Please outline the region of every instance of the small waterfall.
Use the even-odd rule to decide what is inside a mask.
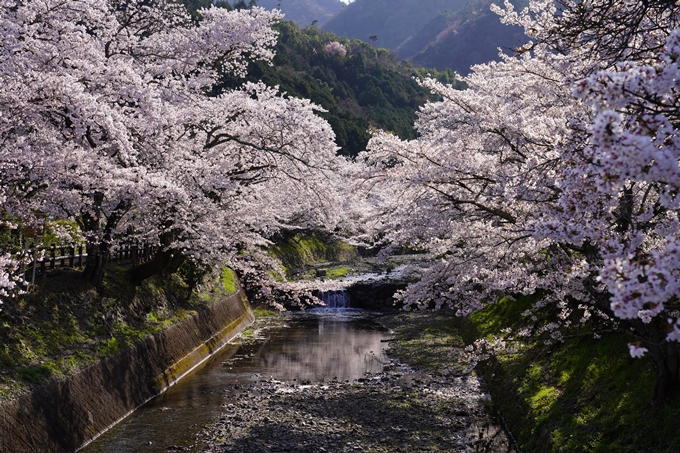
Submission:
[[[319,291],[318,297],[326,304],[326,308],[343,309],[350,308],[350,298],[349,293],[345,290],[337,290],[333,291]]]

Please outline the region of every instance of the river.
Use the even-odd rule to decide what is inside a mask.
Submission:
[[[312,313],[296,313],[285,316],[283,325],[267,329],[259,333],[259,337],[227,346],[163,394],[144,405],[82,450],[86,453],[165,452],[169,446],[187,448],[194,444],[196,433],[205,425],[213,421],[220,413],[224,404],[232,399],[239,387],[233,384],[247,384],[266,379],[274,379],[287,382],[314,383],[335,380],[342,381],[358,379],[366,375],[381,372],[387,359],[385,353],[387,333],[364,312],[353,310],[319,310]]]
[[[274,325],[257,331],[227,346],[165,393],[147,403],[82,450],[87,453],[165,452],[169,451],[263,453],[286,451],[303,453],[372,451],[387,452],[441,451],[498,453],[512,451],[508,439],[489,414],[489,398],[475,376],[435,376],[420,372],[387,357],[386,348],[391,334],[374,320],[376,315],[359,310],[340,308],[287,314]],[[346,305],[336,294],[330,294],[335,304]]]

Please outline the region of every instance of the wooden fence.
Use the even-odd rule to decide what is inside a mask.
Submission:
[[[38,251],[44,252],[43,258],[31,263],[27,266],[27,272],[31,272],[35,265],[37,273],[44,276],[50,271],[58,269],[79,269],[84,267],[88,255],[85,246],[62,246],[58,247],[54,245],[46,248],[39,248]],[[114,248],[111,255],[109,262],[117,262],[123,264],[129,264],[136,265],[147,261],[153,256],[157,249],[157,246],[151,246],[144,244],[124,244]]]

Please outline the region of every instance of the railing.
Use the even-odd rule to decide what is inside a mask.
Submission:
[[[84,267],[88,256],[85,246],[53,246],[44,248],[39,248],[38,251],[44,251],[43,257],[35,262],[30,262],[27,267],[27,271],[31,271],[34,267],[43,277],[47,272],[59,269],[78,269]],[[134,265],[143,263],[149,260],[157,250],[157,246],[150,246],[146,244],[123,244],[114,248],[109,259],[109,262],[125,263]]]

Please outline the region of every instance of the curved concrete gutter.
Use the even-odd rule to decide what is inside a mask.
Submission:
[[[155,335],[144,338],[140,342],[69,377],[51,382],[0,407],[0,453],[72,452],[82,448],[147,401],[160,394],[219,350],[255,319],[245,294],[242,290]]]

